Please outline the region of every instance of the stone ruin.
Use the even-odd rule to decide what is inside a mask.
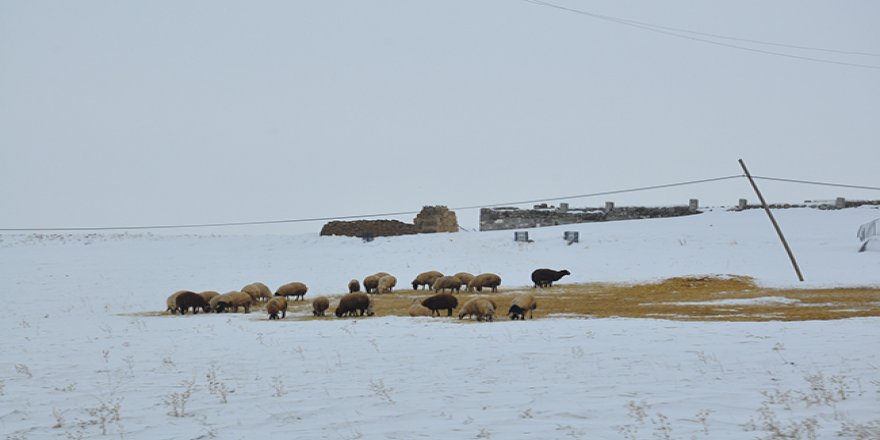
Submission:
[[[459,230],[456,214],[445,206],[425,206],[414,219],[414,223],[407,223],[395,220],[367,220],[345,221],[332,221],[324,225],[320,233],[321,236],[335,235],[357,237],[368,239],[373,237],[409,235],[422,233],[455,232]]]

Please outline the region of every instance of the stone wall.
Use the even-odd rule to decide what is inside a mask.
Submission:
[[[697,214],[701,212],[687,206],[651,208],[641,207],[621,207],[608,210],[596,208],[573,209],[566,207],[558,209],[540,204],[538,209],[498,208],[483,208],[480,212],[480,230],[485,231],[540,227],[580,223],[655,218],[676,217]]]
[[[320,233],[321,236],[335,235],[357,237],[372,237],[408,235],[422,233],[451,232],[458,232],[459,228],[455,213],[444,206],[425,206],[415,218],[413,223],[407,223],[395,220],[367,220],[345,221],[332,221],[324,225]]]

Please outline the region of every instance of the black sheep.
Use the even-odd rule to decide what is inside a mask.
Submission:
[[[432,316],[439,316],[442,309],[446,309],[449,314],[446,316],[451,316],[454,308],[458,306],[458,300],[454,295],[446,293],[440,293],[424,299],[421,304],[432,311]]]
[[[200,307],[206,312],[210,311],[210,305],[203,297],[196,293],[188,291],[179,294],[175,300],[175,304],[181,315],[184,315],[189,308],[193,308],[193,314],[197,314]]]
[[[556,271],[551,269],[541,268],[543,269],[538,269],[532,272],[531,278],[534,283],[534,287],[551,287],[553,282],[557,281],[566,275],[570,275],[570,271],[566,270]]]

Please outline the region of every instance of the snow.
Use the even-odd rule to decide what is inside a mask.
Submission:
[[[455,319],[382,317],[269,322],[262,313],[155,317],[170,293],[179,289],[229,291],[258,280],[274,287],[294,279],[310,284],[309,296],[343,293],[348,280],[382,270],[396,275],[403,285],[422,270],[496,272],[503,278],[502,288],[527,287],[531,270],[538,267],[569,268],[565,282],[639,282],[686,275],[746,275],[772,287],[880,286],[878,247],[858,254],[857,227],[880,216],[880,209],[862,208],[833,211],[798,209],[774,211],[807,280],[800,284],[763,211],[736,212],[717,210],[691,217],[560,226],[529,230],[533,243],[514,243],[512,231],[379,238],[369,243],[346,237],[289,236],[105,234],[75,235],[0,235],[0,268],[6,312],[0,322],[0,433],[7,439],[72,438],[122,438],[131,439],[240,438],[403,439],[426,438],[661,438],[877,438],[880,433],[880,356],[875,349],[880,318],[795,322],[685,322],[645,319],[590,319],[559,316],[523,322],[469,323]],[[579,230],[581,242],[567,246],[561,233]],[[761,297],[754,304],[781,298]]]

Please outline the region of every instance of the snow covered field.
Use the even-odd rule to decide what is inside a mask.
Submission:
[[[383,317],[269,322],[263,313],[185,316],[147,316],[144,312],[164,310],[165,297],[177,289],[229,291],[259,280],[274,288],[287,281],[304,281],[311,287],[308,296],[341,294],[349,280],[382,270],[396,275],[402,288],[420,271],[499,273],[506,288],[528,286],[530,271],[538,267],[567,268],[573,273],[562,282],[639,282],[684,275],[734,274],[752,276],[763,286],[880,286],[880,243],[874,243],[858,254],[857,226],[880,216],[880,209],[864,208],[835,211],[800,209],[775,211],[808,281],[799,283],[763,211],[732,213],[719,210],[684,218],[561,226],[530,230],[534,244],[515,244],[512,231],[380,238],[370,243],[343,237],[196,235],[0,235],[0,275],[6,312],[0,322],[0,432],[5,439],[81,438],[189,439],[312,438],[332,439],[377,438],[565,438],[602,439],[880,438],[880,356],[877,349],[879,319],[753,323],[712,323],[630,319],[556,319],[478,324],[449,319]],[[564,230],[580,231],[581,242],[568,247],[561,238]]]

